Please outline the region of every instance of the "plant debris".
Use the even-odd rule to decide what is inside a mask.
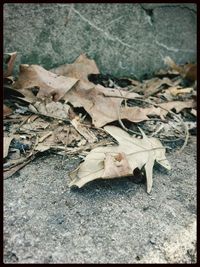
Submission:
[[[79,188],[91,181],[100,178],[105,179],[112,178],[116,178],[126,176],[133,176],[133,171],[137,168],[142,169],[143,166],[145,168],[147,183],[147,192],[150,193],[152,186],[153,181],[152,178],[153,165],[155,160],[164,167],[169,170],[171,169],[170,165],[165,156],[165,149],[162,145],[158,139],[152,137],[148,138],[141,129],[143,139],[139,139],[134,137],[130,137],[129,134],[118,127],[112,126],[105,126],[104,129],[118,141],[119,145],[115,146],[99,147],[92,150],[86,157],[84,162],[75,171],[70,174],[73,180],[69,185],[70,187],[75,185],[79,187]]]
[[[169,68],[158,72],[150,79],[137,80],[125,77],[117,77],[107,74],[101,74],[94,60],[90,59],[84,54],[80,55],[72,64],[65,64],[49,71],[38,65],[30,65],[24,64],[20,65],[20,72],[17,78],[12,76],[13,68],[17,52],[7,54],[6,69],[4,73],[4,104],[3,108],[4,118],[4,178],[8,178],[35,158],[38,154],[47,151],[61,155],[79,157],[84,161],[76,170],[71,173],[72,180],[68,185],[81,187],[90,181],[100,178],[105,179],[119,178],[125,176],[132,176],[138,171],[144,168],[147,184],[147,193],[151,192],[153,182],[152,172],[155,161],[170,171],[170,165],[165,155],[166,149],[164,145],[167,141],[167,148],[174,147],[174,140],[182,141],[180,151],[187,145],[189,134],[195,134],[196,124],[196,64],[177,65],[171,58],[165,57],[165,63]]]

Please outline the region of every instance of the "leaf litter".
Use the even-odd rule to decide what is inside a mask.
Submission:
[[[101,74],[94,60],[89,59],[85,54],[80,55],[72,64],[65,64],[49,71],[38,65],[32,65],[22,64],[17,79],[12,74],[17,52],[8,54],[7,65],[4,76],[4,178],[8,178],[31,161],[38,155],[45,152],[56,153],[68,157],[80,157],[83,161],[76,170],[70,173],[71,180],[68,185],[81,187],[87,183],[96,179],[111,179],[129,176],[133,176],[136,170],[144,170],[147,183],[147,192],[151,193],[153,181],[152,177],[154,162],[158,163],[169,171],[171,167],[166,157],[166,144],[168,149],[177,140],[181,141],[181,147],[178,152],[182,151],[187,144],[190,132],[196,128],[196,64],[177,65],[171,58],[165,57],[167,68],[159,71],[149,80],[140,80],[124,77],[118,78],[108,74]]]

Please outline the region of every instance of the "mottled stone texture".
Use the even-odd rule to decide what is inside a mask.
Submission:
[[[163,67],[163,57],[168,55],[174,59],[177,63],[184,63],[188,61],[196,61],[196,43],[197,27],[196,4],[125,4],[121,3],[107,4],[14,4],[9,4],[4,4],[4,52],[18,51],[17,70],[19,63],[35,64],[39,64],[48,69],[64,63],[72,63],[81,53],[85,53],[90,57],[95,59],[102,73],[108,73],[119,76],[125,76],[140,77],[145,74]]]

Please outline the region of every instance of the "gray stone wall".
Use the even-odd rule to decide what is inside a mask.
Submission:
[[[172,57],[177,63],[184,63],[188,61],[196,61],[196,41],[197,29],[196,4],[139,4],[133,3],[125,4],[121,3],[97,4],[29,4],[11,4],[6,3],[4,7],[4,52],[9,52],[18,51],[17,68],[19,63],[35,64],[39,64],[48,69],[55,67],[61,64],[73,62],[81,53],[85,53],[90,57],[95,59],[102,73],[108,73],[122,77],[129,76],[139,78],[146,73],[150,74],[151,72],[163,67],[163,57],[168,56]]]

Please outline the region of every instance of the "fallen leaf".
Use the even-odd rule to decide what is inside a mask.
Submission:
[[[153,106],[148,108],[132,107],[122,107],[120,111],[120,119],[126,119],[133,122],[137,123],[142,121],[149,120],[149,117],[147,116],[154,116],[156,115],[162,117],[163,111],[159,108]]]
[[[191,64],[191,63],[183,65],[184,66],[177,65],[168,55],[164,60],[165,64],[172,68],[173,69],[179,72],[182,77],[189,80],[194,81],[198,80],[197,79],[197,64]]]
[[[12,109],[7,106],[4,104],[3,105],[3,117],[6,117],[12,114]]]
[[[8,154],[10,144],[13,139],[13,137],[9,137],[5,136],[3,138],[3,158],[6,158]]]
[[[35,113],[36,112],[42,115],[46,115],[54,118],[61,119],[67,119],[69,116],[69,111],[70,107],[68,104],[64,103],[56,102],[52,101],[48,103],[43,102],[39,101],[38,101],[31,105],[36,109]]]
[[[29,99],[37,100],[40,99],[48,98],[52,99],[56,101],[60,100],[65,94],[69,90],[79,81],[75,78],[71,78],[58,75],[46,70],[42,67],[38,65],[33,65],[21,64],[20,67],[20,72],[18,80],[14,83],[13,87],[19,90],[19,92]]]
[[[35,156],[33,156],[25,162],[22,163],[16,166],[15,166],[8,170],[5,170],[3,174],[4,179],[6,179],[13,175],[15,173],[19,170],[23,168],[25,166],[35,158]]]
[[[197,115],[197,111],[195,109],[191,109],[190,113],[196,117]]]
[[[39,140],[36,150],[43,152],[44,151],[58,146],[61,144],[62,144],[66,147],[68,146],[79,142],[82,138],[78,132],[72,127],[68,126],[70,125],[59,126],[55,124],[52,124],[50,128],[51,128],[51,131],[45,131],[39,134]]]
[[[71,120],[71,123],[78,132],[90,143],[94,143],[95,142],[98,140],[96,136],[95,136],[93,132],[86,128],[87,127],[83,124],[81,124],[80,119],[77,115],[75,118]]]
[[[159,106],[167,110],[162,110],[161,112],[163,116],[167,116],[166,115],[170,110],[175,109],[177,113],[178,113],[184,109],[187,108],[192,108],[196,107],[196,103],[192,100],[188,100],[190,101],[184,101],[186,102],[180,101],[175,101],[163,103],[159,104]]]
[[[90,152],[86,157],[84,162],[73,172],[70,175],[73,180],[70,182],[69,186],[78,186],[79,188],[91,181],[100,178],[105,179],[131,175],[136,168],[140,169],[144,166],[146,174],[147,184],[147,192],[150,193],[152,186],[152,174],[154,162],[156,161],[165,168],[169,170],[171,169],[170,165],[165,155],[165,149],[159,140],[153,137],[149,138],[141,131],[143,135],[143,139],[139,139],[132,137],[126,132],[119,128],[114,126],[105,126],[104,129],[118,141],[119,145],[117,146],[98,147],[90,151]],[[117,171],[119,165],[119,174]]]
[[[166,78],[161,79],[157,78],[153,78],[153,79],[145,81],[143,87],[143,91],[146,97],[150,96],[151,95],[155,94],[161,90],[162,89],[163,89],[162,85],[174,86],[174,83],[175,83],[176,86],[177,82],[176,80],[175,82],[171,81],[170,79]]]
[[[102,177],[103,178],[107,179],[108,178],[114,178],[118,177],[125,176],[133,175],[133,171],[130,166],[127,158],[125,153],[123,152],[116,154],[115,156],[108,153],[105,154],[104,167],[104,171]]]
[[[50,145],[41,143],[38,143],[35,148],[36,151],[43,152],[48,150],[52,147]]]
[[[4,78],[11,76],[13,71],[14,64],[17,54],[17,52],[12,52],[14,53],[7,53],[5,54],[9,55],[9,59],[7,65],[7,69],[4,73],[4,75],[3,73]]]
[[[174,87],[170,87],[166,90],[169,91],[172,96],[175,96],[183,94],[188,94],[192,92],[193,90],[193,88],[191,87],[186,88]]]
[[[122,108],[120,109],[121,103],[123,101],[123,97],[128,97],[126,98],[134,99],[141,96],[136,93],[132,93],[122,90],[106,88],[100,85],[95,86],[89,89],[85,89],[83,86],[88,84],[79,83],[67,92],[63,98],[65,101],[71,103],[75,107],[83,107],[92,118],[92,123],[97,127],[101,127],[110,122],[115,121],[119,119],[119,109],[122,113],[122,117],[125,118],[130,119],[131,116],[127,113],[127,110]],[[134,116],[132,121],[135,121]],[[136,112],[138,113],[138,109]],[[137,117],[136,121],[138,121]]]
[[[72,77],[82,81],[89,82],[88,77],[89,74],[99,74],[99,70],[94,60],[89,59],[85,54],[81,54],[75,61],[74,63],[70,64],[65,64],[58,67],[50,70],[52,72],[56,74],[62,75],[68,77]]]
[[[35,120],[31,121],[28,122],[23,124],[20,128],[22,131],[26,131],[37,132],[47,128],[50,124],[51,123],[47,122],[41,118],[36,118]]]

